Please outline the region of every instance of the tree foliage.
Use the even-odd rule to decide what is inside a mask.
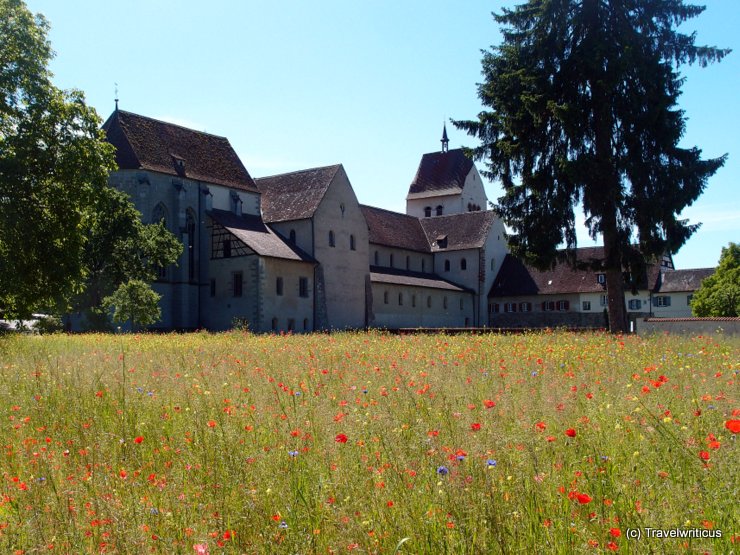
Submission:
[[[74,305],[77,310],[85,313],[88,327],[92,329],[106,329],[108,325],[108,312],[103,303],[104,298],[110,295],[120,286],[130,280],[153,281],[159,268],[176,262],[183,249],[182,243],[160,223],[152,224],[143,224],[139,213],[126,194],[107,186],[96,198],[91,206],[87,238],[83,253],[86,271],[85,289],[75,300]]]
[[[727,247],[722,249],[718,267],[714,274],[704,279],[699,290],[694,295],[692,301],[692,311],[695,316],[704,317],[740,317],[740,245],[731,242]]]
[[[709,177],[724,163],[724,157],[703,160],[699,149],[678,147],[685,128],[684,114],[677,106],[682,80],[677,67],[686,63],[706,64],[721,59],[730,51],[695,45],[694,36],[678,33],[675,26],[702,13],[703,7],[684,4],[682,0],[531,0],[493,17],[503,27],[503,43],[482,55],[484,82],[478,85],[478,95],[488,110],[480,113],[477,120],[453,122],[482,142],[470,155],[487,163],[487,177],[501,179],[505,193],[498,206],[504,220],[515,231],[508,241],[514,254],[543,269],[565,259],[574,264],[576,247],[575,210],[582,203],[590,235],[604,237],[604,259],[592,263],[606,272],[610,324],[614,332],[626,329],[622,270],[638,275],[645,262],[666,252],[675,252],[698,227],[677,216],[701,194]]]
[[[161,312],[158,304],[161,296],[152,290],[151,286],[144,281],[134,279],[120,285],[113,294],[105,298],[103,303],[107,310],[113,309],[112,319],[116,323],[130,322],[132,332],[136,330],[138,326],[146,326],[156,323],[161,318]]]
[[[100,120],[93,109],[87,106],[81,91],[60,91],[52,84],[48,64],[53,54],[47,40],[48,24],[42,16],[33,16],[21,0],[0,0],[0,308],[7,317],[27,317],[34,311],[59,312],[65,308],[72,295],[79,292],[84,282],[85,267],[83,256],[90,204],[107,185],[108,174],[114,167],[112,147],[105,142],[100,127]]]

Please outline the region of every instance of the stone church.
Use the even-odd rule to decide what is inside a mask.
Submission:
[[[577,294],[585,279],[597,284],[587,291],[595,296],[602,285],[598,275],[570,276],[574,291],[559,289],[550,305],[546,283],[553,281],[508,256],[503,223],[489,205],[479,172],[460,149],[450,151],[445,129],[440,151],[423,155],[408,190],[405,214],[360,204],[342,164],[253,179],[227,139],[117,109],[102,126],[109,142],[115,146],[118,169],[109,176],[110,185],[128,193],[146,223],[163,221],[185,247],[178,264],[161,269],[153,288],[162,295],[160,329],[227,329],[239,324],[258,332],[423,327],[509,327],[601,322],[598,318],[574,318],[572,314],[592,310]],[[651,287],[659,287],[661,274],[673,266],[657,268]]]

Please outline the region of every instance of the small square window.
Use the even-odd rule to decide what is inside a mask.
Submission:
[[[585,311],[590,311],[591,309],[591,302],[589,301],[583,301],[582,304],[582,310]]]

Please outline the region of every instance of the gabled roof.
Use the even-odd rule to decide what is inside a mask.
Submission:
[[[489,293],[489,297],[498,297],[588,293],[606,293],[606,285],[598,282],[597,275],[601,272],[591,269],[577,269],[566,263],[558,263],[554,268],[542,271],[528,265],[511,255],[507,254]],[[658,265],[647,265],[644,275],[639,277],[637,287],[641,289],[655,290],[660,270]],[[576,250],[577,261],[585,263],[603,259],[603,247],[589,247]]]
[[[489,210],[456,214],[420,219],[420,223],[425,233],[432,252],[437,252],[478,248],[484,245],[492,225],[496,218],[495,212]],[[439,242],[440,238],[446,238],[446,247],[442,247]]]
[[[254,181],[262,194],[261,201],[262,214],[265,222],[275,222],[306,219],[312,217],[337,173],[342,168],[341,164],[310,169],[261,178]]]
[[[668,270],[662,272],[660,282],[656,292],[663,293],[694,291],[698,290],[701,284],[702,280],[710,276],[715,272],[715,268],[702,268],[702,269]]]
[[[243,214],[239,216],[231,212],[220,210],[212,210],[209,214],[215,222],[221,225],[256,253],[261,256],[289,260],[307,262],[315,262],[313,258],[297,247],[286,242],[263,222],[259,216]]]
[[[120,169],[140,169],[177,176],[247,191],[257,192],[257,187],[239,158],[226,138],[190,129],[117,109],[108,119],[103,126],[108,141],[116,147],[116,161]]]
[[[419,198],[457,194],[462,191],[467,175],[473,167],[473,163],[464,153],[462,149],[455,149],[445,152],[436,152],[423,155],[415,177],[410,186],[407,200]]]
[[[430,252],[429,243],[418,218],[404,214],[364,205],[360,205],[369,229],[369,243],[411,250],[421,252]]]
[[[456,284],[442,278],[436,274],[410,271],[370,265],[370,272],[371,282],[376,283],[384,283],[396,285],[412,286],[460,292],[474,292],[470,289]]]

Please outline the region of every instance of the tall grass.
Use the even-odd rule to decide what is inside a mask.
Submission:
[[[351,551],[370,553],[727,553],[740,551],[738,448],[730,423],[739,419],[740,341],[721,337],[626,337],[549,333],[508,336],[394,336],[381,333],[291,336],[263,336],[236,333],[184,335],[7,337],[0,340],[0,473],[0,553],[337,553]],[[722,538],[687,539],[627,538],[627,528],[721,530]]]

